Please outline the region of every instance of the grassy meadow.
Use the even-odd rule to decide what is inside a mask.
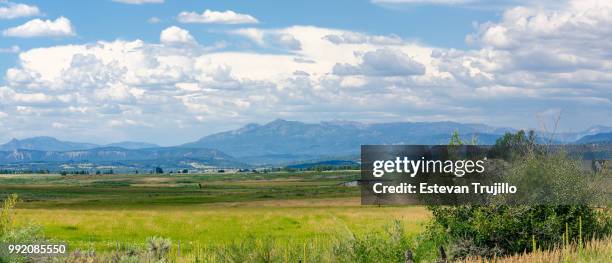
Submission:
[[[68,242],[71,249],[94,249],[98,251],[110,251],[125,244],[143,243],[148,237],[157,236],[169,238],[175,245],[179,243],[184,254],[198,247],[229,244],[250,238],[268,238],[289,244],[313,243],[325,247],[333,236],[351,234],[362,235],[381,232],[396,219],[404,225],[404,231],[410,235],[421,232],[430,214],[424,207],[366,207],[360,205],[358,187],[347,187],[340,184],[358,178],[359,174],[355,171],[237,174],[112,175],[0,175],[0,194],[17,193],[20,199],[15,212],[15,221],[21,225],[35,224],[42,227],[46,238]]]
[[[43,235],[44,240],[67,242],[71,253],[55,262],[306,262],[402,262],[407,249],[413,252],[415,262],[438,262],[439,248],[442,243],[451,254],[474,245],[450,242],[448,229],[432,227],[436,219],[435,211],[422,206],[361,206],[359,188],[342,185],[359,177],[359,171],[297,172],[192,174],[40,175],[0,175],[0,200],[17,193],[19,201],[11,211],[18,236],[25,238]],[[471,256],[461,259],[465,262],[601,262],[611,262],[610,236],[582,244],[582,217],[563,223],[564,227],[551,234],[565,237],[563,247],[538,249],[543,243],[531,235],[529,239],[535,246],[527,245],[523,253],[506,254],[498,258]],[[483,221],[458,219],[453,226],[478,231],[483,227],[490,230],[478,233],[481,238],[488,238],[509,230],[504,228],[505,223],[490,224],[490,222],[509,222],[505,214],[498,211],[490,214],[498,219],[486,217]],[[473,250],[470,255],[477,255],[481,250]],[[20,232],[19,228],[30,232]]]

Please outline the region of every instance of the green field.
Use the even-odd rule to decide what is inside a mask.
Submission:
[[[47,238],[65,241],[73,248],[92,248],[98,251],[110,251],[118,245],[144,242],[147,237],[162,236],[183,244],[182,249],[188,250],[194,246],[227,244],[249,238],[270,238],[280,242],[294,243],[305,242],[328,242],[332,236],[354,233],[358,235],[381,232],[394,220],[400,220],[409,234],[420,232],[430,215],[424,207],[368,207],[359,205],[359,188],[342,186],[340,183],[357,179],[359,175],[356,171],[241,174],[170,175],[87,175],[71,176],[49,175],[10,175],[0,176],[0,194],[17,193],[21,201],[16,208],[16,221],[21,225],[34,224],[42,226]]]

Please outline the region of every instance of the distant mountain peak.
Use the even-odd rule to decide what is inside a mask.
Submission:
[[[36,136],[34,137],[19,139],[13,138],[7,143],[0,145],[0,151],[25,150],[50,151],[56,151],[60,152],[64,151],[87,150],[101,147],[103,146],[91,143],[74,142],[68,141],[62,141],[50,136]],[[113,147],[117,147],[127,149],[133,149],[154,148],[159,147],[159,145],[141,142],[123,141],[125,142],[112,143],[104,146]]]
[[[602,125],[596,125],[589,127],[586,132],[597,133],[604,132],[608,132],[612,131],[612,127],[610,127]]]
[[[287,161],[307,157],[311,159],[327,156],[344,156],[358,153],[361,144],[447,144],[451,135],[455,131],[459,131],[461,135],[470,136],[477,135],[480,143],[492,143],[503,134],[498,128],[480,124],[465,124],[453,122],[403,122],[366,124],[358,122],[337,120],[314,123],[277,119],[262,125],[256,124],[248,124],[239,129],[206,136],[197,141],[185,144],[180,147],[195,148],[199,147],[218,149],[231,155],[256,163],[264,159],[267,164],[269,160]],[[283,158],[274,158],[279,155]]]
[[[257,128],[262,126],[256,123],[249,123],[238,129],[233,131],[234,134],[239,134],[250,131]]]
[[[575,142],[575,143],[579,144],[596,143],[611,143],[612,141],[612,132],[601,132],[603,133],[598,133],[584,136]]]
[[[265,126],[283,125],[295,123],[301,123],[297,121],[291,121],[279,118],[276,119],[264,125]]]
[[[39,136],[35,137],[20,139],[14,139],[4,144],[0,145],[0,150],[17,150],[22,149],[29,150],[52,151],[64,151],[84,149],[90,149],[95,147],[98,145],[87,143],[79,143],[75,142],[61,141],[53,137],[47,136]]]

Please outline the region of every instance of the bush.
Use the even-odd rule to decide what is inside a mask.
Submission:
[[[600,200],[598,194],[601,190],[597,184],[592,184],[592,174],[582,170],[577,162],[568,158],[562,153],[547,153],[543,151],[539,153],[529,152],[521,157],[514,157],[507,179],[512,184],[527,190],[530,196],[518,198],[524,203],[517,205],[509,199],[499,203],[495,201],[488,205],[473,205],[450,207],[432,206],[433,221],[429,235],[436,238],[447,245],[450,255],[456,258],[463,258],[467,256],[476,256],[489,257],[513,254],[542,248],[550,249],[565,243],[582,242],[583,238],[602,238],[612,233],[612,222],[608,209],[599,209],[591,205]],[[446,235],[444,239],[436,235]],[[514,205],[495,205],[506,203]]]
[[[13,194],[14,195],[9,195],[3,202],[3,204],[0,213],[0,237],[3,237],[5,235],[12,229],[13,225],[12,209],[13,209],[17,201],[17,195]]]
[[[152,258],[157,260],[160,262],[162,262],[167,259],[167,257],[170,251],[171,246],[171,242],[170,239],[158,237],[152,237],[147,240],[147,251]]]
[[[13,215],[13,209],[18,200],[17,195],[13,194],[8,196],[4,201],[0,213],[0,244],[23,244],[40,243],[45,241],[41,227],[33,225],[17,228],[14,226]],[[3,254],[4,251],[0,251],[0,263],[9,262],[13,263],[16,262],[28,262],[28,258],[23,256]]]
[[[515,135],[507,134],[497,141],[493,149],[494,153],[512,164],[506,175],[507,182],[521,189],[530,189],[514,200],[517,196],[508,197],[498,196],[487,205],[441,206],[430,206],[433,216],[433,220],[427,230],[419,239],[416,255],[432,258],[430,254],[434,251],[436,246],[443,245],[448,248],[450,256],[457,259],[469,256],[494,257],[531,251],[538,249],[551,249],[569,243],[582,244],[584,239],[601,238],[612,235],[612,221],[608,208],[603,209],[597,208],[592,204],[601,203],[604,183],[596,175],[582,169],[579,162],[570,158],[559,148],[553,149],[544,145],[537,145],[534,133],[519,132]],[[419,247],[426,247],[429,252],[424,250],[419,254]]]
[[[431,228],[438,229],[437,233],[447,235],[445,242],[449,249],[449,253],[456,258],[462,258],[466,256],[481,256],[488,257],[505,255],[535,250],[534,245],[538,248],[548,249],[563,244],[564,240],[563,236],[567,231],[570,241],[579,242],[580,237],[592,237],[599,238],[610,234],[610,220],[608,214],[586,205],[538,205],[536,206],[469,206],[447,207],[431,207],[434,220]]]
[[[404,262],[405,254],[411,244],[410,240],[406,235],[403,227],[399,221],[395,221],[387,227],[385,235],[368,234],[362,237],[358,237],[351,233],[349,237],[338,239],[333,249],[334,262]]]

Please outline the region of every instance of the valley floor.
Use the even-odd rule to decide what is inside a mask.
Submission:
[[[401,220],[408,234],[416,234],[422,229],[430,214],[424,207],[373,207],[361,206],[358,187],[345,187],[340,183],[356,179],[359,173],[352,171],[318,173],[294,173],[203,175],[112,175],[90,176],[28,175],[0,176],[0,193],[17,193],[21,200],[16,211],[16,221],[21,225],[33,224],[42,226],[47,238],[69,242],[70,248],[93,249],[100,251],[109,251],[124,244],[143,243],[148,237],[161,236],[182,244],[182,250],[190,251],[191,247],[230,243],[248,238],[269,238],[286,242],[326,242],[334,235],[361,234],[380,232],[395,220]]]

